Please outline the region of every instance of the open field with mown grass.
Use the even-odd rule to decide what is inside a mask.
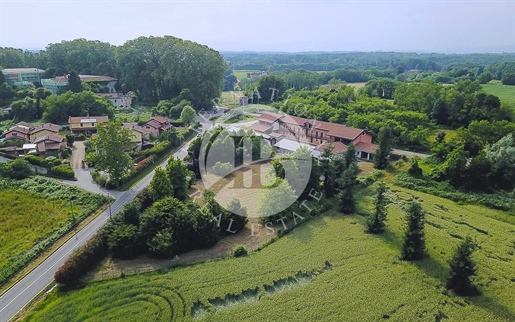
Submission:
[[[34,177],[22,180],[13,180],[0,178],[0,232],[0,286],[18,271],[66,233],[77,223],[89,216],[108,200],[105,196],[96,195],[58,182],[54,180],[42,177]]]
[[[492,94],[500,98],[501,102],[505,102],[515,108],[515,86],[506,85],[502,85],[501,81],[491,81],[490,83],[481,85],[484,91],[489,94]]]
[[[510,214],[472,205],[459,205],[448,200],[426,194],[392,186],[387,232],[378,236],[364,233],[365,217],[359,215],[345,216],[335,211],[313,219],[262,250],[242,258],[228,258],[179,268],[163,273],[153,273],[91,283],[82,289],[68,292],[54,291],[27,317],[25,321],[69,321],[84,320],[107,321],[291,321],[380,321],[384,319],[395,321],[434,321],[444,317],[452,321],[515,321],[515,224]],[[481,246],[472,256],[477,263],[478,275],[474,280],[483,292],[482,296],[463,298],[447,295],[444,288],[449,262],[456,246],[467,236],[474,238]],[[405,214],[402,209],[407,199],[418,198],[426,212],[426,239],[429,257],[419,262],[410,263],[398,260],[405,224]],[[367,188],[366,193],[361,193],[358,213],[367,213],[373,210],[373,189]]]
[[[259,70],[233,70],[233,74],[235,75],[238,80],[238,81],[242,81],[243,79],[247,79],[247,73],[256,72],[262,72]]]

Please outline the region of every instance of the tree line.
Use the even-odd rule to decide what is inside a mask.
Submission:
[[[115,77],[119,79],[120,86],[124,92],[133,91],[140,101],[157,103],[159,100],[175,98],[185,89],[189,89],[191,93],[191,101],[194,107],[198,109],[212,107],[211,100],[219,95],[223,85],[223,78],[226,67],[226,63],[218,52],[206,46],[190,41],[170,36],[156,37],[149,36],[130,40],[119,46],[114,46],[106,42],[77,39],[48,45],[45,49],[38,52],[24,51],[12,48],[0,48],[0,67],[5,68],[38,67],[45,70],[44,78],[51,78],[75,71],[79,74],[102,75]]]

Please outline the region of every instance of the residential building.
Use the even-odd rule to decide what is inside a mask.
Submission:
[[[45,72],[44,70],[35,68],[11,68],[7,69],[3,69],[2,72],[5,78],[5,80],[9,85],[19,87],[25,87],[31,84],[40,83],[41,79]]]
[[[32,129],[30,133],[30,142],[33,143],[36,139],[40,137],[51,133],[56,134],[58,134],[60,127],[61,126],[54,124],[50,123],[47,123],[40,125],[35,128]]]
[[[171,125],[171,121],[167,118],[161,116],[157,116],[146,122],[142,127],[144,132],[150,134],[154,137],[158,137],[160,134],[173,128],[173,125]]]
[[[32,127],[32,125],[28,123],[24,122],[19,122],[11,127],[0,136],[0,138],[4,138],[6,140],[10,140],[14,141],[18,140],[28,142],[30,141],[30,135]]]
[[[122,126],[130,129],[131,131],[131,143],[133,143],[134,147],[132,147],[132,149],[141,150],[143,145],[144,139],[146,137],[146,133],[144,132],[143,128],[136,123],[123,123]]]
[[[99,97],[104,97],[108,99],[112,104],[115,108],[119,108],[130,107],[132,106],[132,97],[129,95],[121,93],[97,93],[96,95]]]
[[[342,153],[346,152],[346,147],[352,143],[356,146],[357,154],[358,158],[367,160],[371,160],[373,154],[378,147],[372,143],[372,136],[364,130],[350,127],[345,125],[303,118],[299,117],[268,112],[264,112],[258,119],[258,122],[252,125],[252,129],[257,132],[267,136],[273,141],[272,144],[276,144],[285,139],[289,139],[315,147],[320,146],[320,148],[314,150],[319,152],[323,151],[323,145],[332,142],[336,149]]]
[[[104,123],[108,122],[108,116],[96,116],[74,117],[70,116],[68,122],[70,126],[71,131],[75,134],[92,134],[97,132],[96,125],[100,123]]]
[[[39,137],[34,141],[39,157],[45,158],[49,156],[53,156],[58,157],[61,151],[66,150],[66,145],[65,141],[63,137],[55,133],[49,133]]]

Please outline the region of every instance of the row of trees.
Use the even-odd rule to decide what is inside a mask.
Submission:
[[[163,99],[171,99],[179,95],[183,89],[188,89],[192,92],[190,100],[194,107],[198,109],[212,107],[211,100],[219,95],[223,85],[223,76],[227,68],[223,59],[217,51],[191,41],[184,40],[170,36],[156,37],[149,36],[127,41],[122,46],[114,46],[108,43],[83,39],[77,39],[48,45],[45,50],[36,53],[26,52],[10,48],[0,48],[0,61],[4,68],[37,67],[47,70],[44,78],[59,76],[75,71],[79,74],[88,74],[112,76],[118,78],[124,92],[133,91],[139,99],[145,102],[157,102]]]

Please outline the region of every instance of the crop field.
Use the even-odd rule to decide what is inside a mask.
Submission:
[[[92,213],[107,201],[106,197],[89,193],[44,177],[35,177],[30,179],[18,180],[0,179],[0,232],[0,285],[8,279],[13,274],[68,231],[72,227],[73,221],[78,222],[84,219]]]
[[[172,269],[166,272],[145,274],[91,283],[79,290],[66,292],[55,290],[26,317],[25,321],[124,321],[128,320],[155,321],[378,321],[389,319],[395,321],[515,321],[515,223],[511,215],[478,206],[462,205],[430,195],[392,186],[390,196],[393,202],[389,207],[388,231],[378,236],[364,233],[365,217],[359,215],[345,216],[334,211],[305,223],[267,247],[246,257],[218,260]],[[482,246],[472,256],[477,263],[478,275],[473,281],[482,289],[482,296],[463,298],[447,294],[444,287],[448,269],[448,262],[459,242],[467,235],[473,238]],[[413,263],[398,260],[405,222],[404,205],[409,198],[419,199],[426,211],[426,239],[429,258]],[[370,212],[373,206],[370,192],[361,196],[358,213]]]
[[[481,85],[483,89],[486,93],[495,95],[499,97],[501,102],[505,102],[515,108],[515,86],[506,85],[502,85],[499,81],[491,81],[490,83]]]

